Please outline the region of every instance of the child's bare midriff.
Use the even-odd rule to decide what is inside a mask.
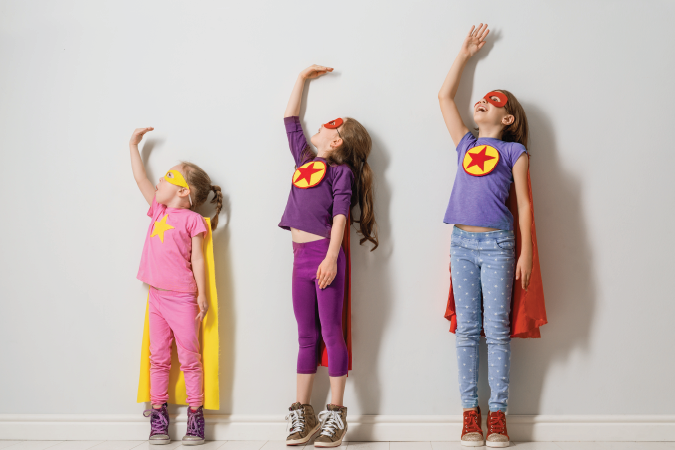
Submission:
[[[299,230],[291,227],[292,241],[298,243],[303,243],[312,242],[324,239],[326,239],[325,237]]]
[[[460,224],[456,224],[455,226],[466,232],[485,232],[498,231],[498,229],[494,228],[483,227],[477,226],[464,225]]]

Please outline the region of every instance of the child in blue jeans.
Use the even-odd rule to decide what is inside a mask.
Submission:
[[[526,114],[514,95],[505,90],[491,91],[474,105],[474,120],[478,126],[478,137],[474,137],[462,120],[454,100],[465,64],[484,46],[489,30],[481,23],[478,28],[472,27],[438,94],[442,114],[458,153],[458,168],[444,222],[454,225],[451,242],[451,271],[457,323],[456,342],[460,390],[464,417],[461,444],[467,446],[482,446],[484,442],[477,392],[479,357],[479,340],[482,328],[486,336],[488,348],[488,373],[491,396],[489,402],[488,431],[485,443],[488,447],[509,447],[505,415],[508,397],[510,358],[510,311],[513,282],[518,279],[526,290],[532,271],[531,209],[529,200],[527,143],[528,129]],[[507,206],[511,183],[515,183],[522,244],[520,257],[517,262],[513,216]]]

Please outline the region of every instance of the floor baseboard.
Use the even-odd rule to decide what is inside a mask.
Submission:
[[[675,435],[675,415],[508,415],[508,430],[512,441],[670,441]],[[148,420],[140,415],[52,414],[0,414],[0,439],[24,440],[146,440],[149,432]],[[349,425],[348,441],[456,441],[461,432],[461,416],[454,415],[444,416],[357,415],[348,417]],[[279,415],[236,415],[206,415],[206,437],[210,440],[283,440],[286,435],[286,421]],[[174,438],[180,438],[185,431],[187,415],[172,416],[171,432]]]

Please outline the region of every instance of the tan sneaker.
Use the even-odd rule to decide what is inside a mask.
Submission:
[[[472,410],[466,411],[463,412],[463,425],[461,439],[461,446],[479,447],[484,445],[484,438],[481,426],[481,416],[480,407],[478,407],[476,411]]]
[[[302,404],[296,401],[289,409],[290,413],[286,416],[286,420],[291,420],[291,428],[286,440],[286,445],[289,446],[304,444],[310,440],[320,429],[320,424],[317,419],[312,406],[308,404]]]
[[[488,412],[487,424],[488,430],[486,441],[486,446],[496,448],[509,447],[510,443],[509,437],[507,433],[505,414],[502,411]]]
[[[347,413],[347,408],[345,407],[332,404],[328,404],[327,409],[319,414],[319,420],[321,420],[321,433],[314,443],[314,447],[336,447],[340,446],[346,434],[348,428],[346,419]]]

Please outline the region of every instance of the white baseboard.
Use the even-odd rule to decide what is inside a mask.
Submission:
[[[513,441],[672,441],[675,436],[675,415],[508,415],[508,431]],[[87,415],[0,414],[0,439],[24,440],[147,440],[149,429],[148,420],[140,415]],[[461,416],[429,416],[363,415],[349,417],[349,432],[346,440],[358,441],[456,441],[461,432]],[[236,415],[206,415],[206,438],[210,440],[283,440],[286,435],[286,422],[278,415]],[[172,416],[171,434],[176,437],[181,437],[185,430],[187,415]]]

